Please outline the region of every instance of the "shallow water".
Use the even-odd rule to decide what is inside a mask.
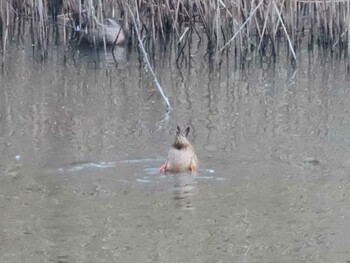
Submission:
[[[350,258],[350,182],[349,178],[350,162],[350,85],[345,62],[301,54],[298,69],[294,69],[282,58],[274,65],[250,62],[244,70],[235,69],[230,62],[218,70],[210,71],[200,49],[193,58],[190,67],[177,67],[173,61],[159,55],[156,70],[163,87],[170,98],[174,111],[166,115],[164,105],[144,67],[140,66],[137,53],[119,49],[117,66],[102,53],[97,63],[96,56],[85,50],[75,53],[58,49],[50,51],[48,62],[38,62],[29,50],[22,48],[10,48],[4,74],[0,76],[0,262],[319,262],[348,262]],[[200,158],[200,171],[194,175],[160,175],[157,170],[165,159],[176,125],[191,126],[190,138]]]

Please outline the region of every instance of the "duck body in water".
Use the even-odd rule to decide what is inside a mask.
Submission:
[[[104,24],[96,23],[95,27],[93,28],[89,28],[88,26],[84,25],[83,29],[80,32],[82,33],[80,41],[92,44],[98,44],[96,45],[103,44],[104,39],[106,41],[106,45],[114,45],[123,44],[125,41],[125,35],[124,31],[120,25],[115,20],[111,19],[106,19],[105,23]]]
[[[190,171],[193,172],[198,170],[198,159],[195,152],[193,147],[187,138],[190,128],[186,128],[184,135],[178,125],[177,130],[175,138],[170,149],[169,150],[167,159],[164,165],[160,166],[160,172],[164,171],[174,173],[186,172]]]

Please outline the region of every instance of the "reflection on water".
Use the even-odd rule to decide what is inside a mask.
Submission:
[[[350,260],[349,205],[350,136],[348,132],[350,105],[348,62],[306,55],[301,50],[297,68],[293,69],[282,57],[274,65],[263,60],[258,64],[253,59],[245,63],[244,70],[239,70],[230,58],[218,69],[207,67],[205,50],[197,47],[190,62],[176,65],[173,51],[158,54],[153,60],[159,80],[170,99],[174,110],[166,116],[164,103],[153,86],[152,79],[140,63],[138,53],[115,49],[116,64],[111,53],[80,50],[78,54],[70,50],[52,49],[48,62],[38,63],[26,47],[13,47],[8,50],[4,72],[0,77],[0,262],[188,262],[277,262],[346,262]],[[166,175],[158,172],[173,137],[173,130],[177,125],[191,126],[191,139],[201,162],[198,175]]]
[[[125,67],[127,63],[127,52],[125,46],[117,46],[113,49],[109,46],[105,53],[104,50],[97,50],[94,48],[89,46],[85,46],[87,47],[77,49],[70,53],[66,54],[66,56],[70,57],[74,63],[74,65],[79,67],[80,63],[87,63],[87,67],[91,69],[97,69],[101,67],[107,66],[121,68]]]
[[[186,174],[178,174],[173,176],[174,180],[173,192],[174,196],[173,198],[175,203],[175,207],[178,208],[186,210],[191,210],[195,209],[195,208],[192,202],[192,196],[195,195],[196,179],[196,175],[192,174],[189,174],[185,173]]]

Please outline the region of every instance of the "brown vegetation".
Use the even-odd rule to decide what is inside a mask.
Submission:
[[[94,30],[100,25],[105,25],[105,18],[113,18],[120,22],[128,38],[132,42],[135,26],[137,26],[144,41],[155,43],[160,40],[166,40],[170,33],[174,43],[178,43],[180,48],[191,43],[192,34],[197,34],[199,38],[207,37],[208,49],[214,54],[220,54],[226,50],[234,49],[235,54],[258,50],[264,54],[278,55],[278,43],[287,43],[291,56],[296,57],[295,51],[302,43],[309,48],[313,48],[315,43],[333,51],[346,51],[349,37],[348,33],[350,25],[350,1],[318,0],[150,0],[33,0],[1,0],[0,5],[0,31],[2,52],[6,53],[6,47],[16,35],[21,34],[28,30],[32,44],[40,50],[44,57],[50,44],[48,35],[52,32],[56,32],[61,42],[65,44],[76,37],[76,29],[86,27],[90,30]],[[137,25],[133,21],[131,13],[137,18]],[[104,44],[106,44],[106,37],[99,37]],[[56,31],[64,32],[60,36]]]

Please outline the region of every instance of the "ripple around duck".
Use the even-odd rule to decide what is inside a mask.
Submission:
[[[133,174],[123,180],[130,183],[133,181],[140,185],[145,184],[155,184],[164,183],[168,184],[169,182],[178,181],[185,185],[192,185],[197,183],[197,180],[201,181],[206,180],[226,181],[228,178],[218,177],[214,176],[216,170],[209,168],[198,169],[198,172],[192,173],[180,173],[176,174],[168,173],[159,173],[159,167],[153,167],[154,163],[158,163],[165,160],[164,159],[157,158],[153,159],[138,159],[124,160],[117,162],[85,162],[74,163],[66,167],[61,167],[57,169],[60,173],[76,174],[76,173],[98,169],[116,169],[119,163],[123,166],[131,166],[137,169]]]
[[[216,178],[213,174],[216,171],[213,169],[201,169],[197,172],[193,173],[160,173],[158,168],[153,167],[149,168],[144,168],[144,170],[147,175],[141,174],[135,180],[136,182],[141,183],[149,184],[150,183],[159,183],[162,181],[167,181],[171,180],[173,182],[174,180],[180,182],[180,185],[190,185],[197,184],[197,180],[212,180],[214,179],[218,181],[225,181],[227,178],[220,177]]]
[[[112,168],[116,167],[117,163],[118,162],[106,162],[102,161],[100,162],[76,162],[69,165],[69,167],[62,167],[58,168],[58,171],[63,172],[77,172],[81,171],[85,169],[101,169]],[[119,161],[119,163],[124,164],[135,164],[153,162],[157,162],[165,160],[163,159],[134,159],[130,160],[127,160]]]
[[[71,173],[78,172],[89,169],[104,169],[115,168],[117,165],[117,163],[129,165],[137,165],[137,166],[150,163],[164,161],[164,159],[157,158],[153,159],[137,159],[125,160],[117,162],[81,162],[73,163],[67,167],[61,167],[57,169],[60,173],[65,172]],[[158,175],[156,179],[163,179],[167,177],[165,174],[160,173],[158,167],[147,167],[143,169],[143,173],[142,174],[143,178],[137,178],[136,181],[140,183],[149,183],[153,181],[152,175]],[[199,169],[198,173],[193,173],[197,179],[206,180],[215,178],[210,174],[215,174],[215,170],[210,168],[206,168],[204,169]],[[225,180],[225,178],[216,178],[217,180],[221,181]],[[188,173],[183,173],[183,175],[188,175]],[[172,175],[170,172],[166,175]]]
[[[85,163],[76,163],[67,168],[58,168],[58,171],[63,172],[76,172],[81,171],[85,169],[90,169],[101,168],[99,169],[111,168],[115,167],[115,162],[87,162]]]

